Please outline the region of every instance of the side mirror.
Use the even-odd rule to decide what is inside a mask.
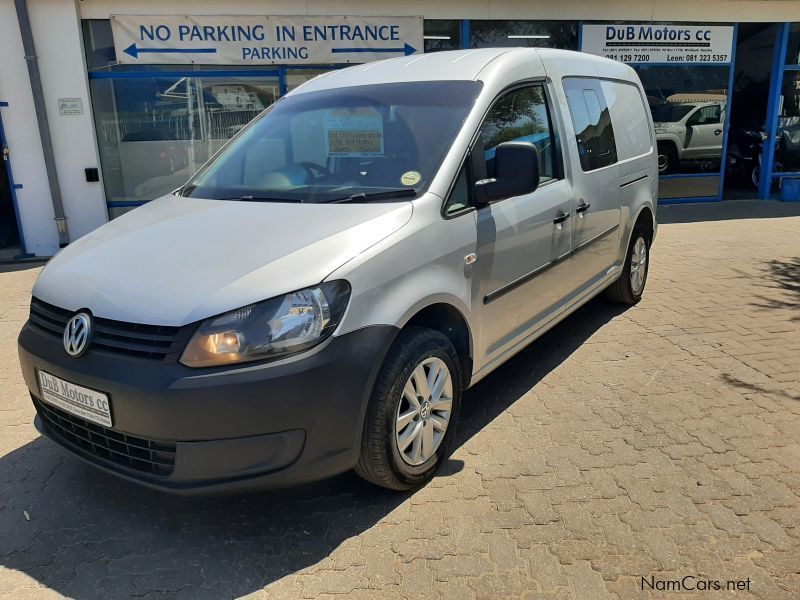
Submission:
[[[539,153],[536,147],[530,142],[511,141],[502,143],[496,147],[494,161],[495,178],[476,181],[475,186],[476,199],[478,204],[487,204],[492,201],[531,193],[536,190],[540,182]]]

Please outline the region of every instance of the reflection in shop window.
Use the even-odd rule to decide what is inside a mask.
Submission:
[[[727,93],[730,66],[726,65],[716,66],[663,66],[633,65],[642,81],[653,118],[658,152],[658,166],[660,175],[673,175],[690,174],[699,176],[693,179],[676,182],[662,179],[660,197],[699,196],[713,196],[718,193],[727,106]],[[709,174],[706,179],[702,174]]]
[[[800,172],[800,71],[786,71],[784,74],[778,126],[778,136],[774,160],[774,170],[780,172]]]
[[[786,65],[800,65],[800,23],[793,23],[791,26],[787,46]]]
[[[319,75],[330,71],[330,69],[287,69],[286,74],[286,80],[287,92],[290,92],[308,81],[313,79]]]
[[[126,79],[91,79],[93,107],[107,199],[111,202],[154,199],[180,186],[228,140],[278,98],[278,78],[210,77],[165,77]]]
[[[571,21],[472,20],[470,24],[471,34],[470,46],[474,48],[491,47],[544,47],[577,50],[577,22]]]
[[[460,21],[456,20],[430,20],[426,19],[424,22],[424,52],[427,53],[446,50],[455,50],[461,48]]]

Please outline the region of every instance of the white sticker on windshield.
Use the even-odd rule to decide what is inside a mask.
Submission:
[[[384,151],[383,134],[383,119],[378,111],[370,107],[362,107],[353,110],[345,109],[333,110],[326,114],[325,125],[327,152],[328,157],[376,157],[383,156]]]

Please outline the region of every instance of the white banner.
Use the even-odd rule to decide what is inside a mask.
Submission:
[[[582,51],[627,63],[726,64],[731,62],[734,26],[700,26],[649,24],[617,24],[587,24],[582,26]]]
[[[110,15],[117,61],[128,64],[201,64],[246,65],[358,63],[423,52],[423,17],[354,17],[342,16],[320,17],[284,16],[163,16]]]

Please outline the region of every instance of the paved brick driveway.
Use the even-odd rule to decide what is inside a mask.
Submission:
[[[457,448],[445,470],[430,486],[409,497],[374,490],[351,474],[304,489],[219,500],[184,500],[141,489],[87,468],[35,433],[30,405],[16,363],[15,337],[26,316],[29,290],[38,270],[0,267],[0,598],[63,596],[95,599],[133,595],[151,598],[314,597],[346,593],[351,597],[610,598],[668,597],[641,590],[641,576],[663,582],[693,575],[698,580],[748,580],[752,596],[768,599],[800,598],[800,215],[800,210],[777,204],[759,208],[760,219],[735,218],[751,208],[737,205],[661,209],[662,224],[654,251],[648,291],[642,304],[627,311],[596,300],[468,393]],[[694,592],[683,597],[729,598],[724,592]]]

